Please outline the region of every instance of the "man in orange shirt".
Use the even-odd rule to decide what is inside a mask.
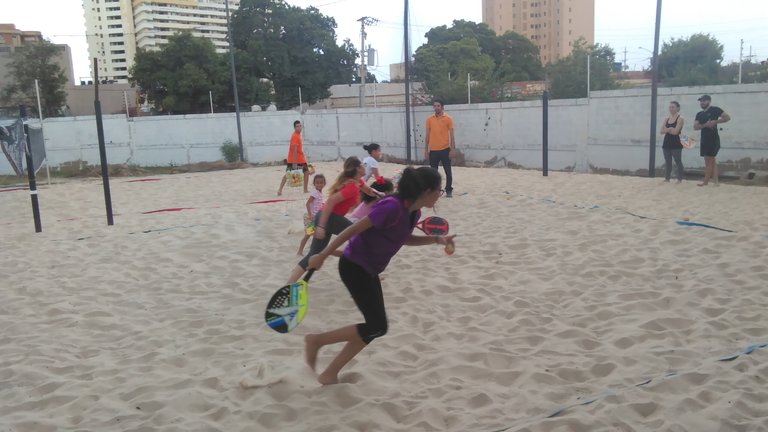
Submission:
[[[300,166],[304,174],[304,181],[303,185],[304,189],[304,193],[308,193],[308,182],[309,176],[308,171],[308,166],[303,152],[301,135],[302,129],[302,123],[297,119],[294,123],[294,132],[291,137],[288,155],[286,159],[286,171],[297,170]],[[286,181],[286,176],[284,175],[281,182],[277,195],[280,196]]]
[[[455,143],[453,122],[451,117],[444,113],[443,107],[444,105],[441,99],[435,98],[433,102],[434,115],[429,116],[426,122],[425,149],[424,157],[429,160],[430,166],[437,170],[440,163],[442,163],[446,177],[445,193],[447,198],[452,197],[452,180],[451,161],[454,157]]]

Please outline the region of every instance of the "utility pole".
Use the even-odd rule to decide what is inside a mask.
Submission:
[[[627,60],[627,51],[626,45],[624,51],[623,69],[625,71],[629,70],[628,69]]]
[[[744,41],[742,38],[740,41],[740,56],[739,63],[738,80],[738,84],[742,84],[742,74],[743,54]]]
[[[365,58],[366,54],[365,45],[366,36],[365,27],[373,25],[379,22],[379,20],[375,18],[365,16],[357,20],[361,23],[361,37],[360,60],[361,58],[360,73],[361,80],[360,99],[359,104],[361,108],[365,106],[366,88],[366,81],[367,71]]]

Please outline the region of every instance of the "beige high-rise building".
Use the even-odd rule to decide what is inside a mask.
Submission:
[[[511,31],[522,35],[528,38],[539,47],[542,63],[546,64],[551,63],[570,54],[574,42],[580,38],[584,38],[588,44],[594,44],[594,26],[595,0],[482,0],[483,22],[499,35]]]
[[[191,31],[192,35],[211,39],[219,53],[228,51],[225,5],[225,0],[83,0],[90,60],[92,70],[94,57],[99,59],[99,80],[109,80],[121,83],[127,83],[137,49],[157,50],[167,43],[168,37],[180,31]],[[229,0],[230,15],[239,7],[240,0]]]

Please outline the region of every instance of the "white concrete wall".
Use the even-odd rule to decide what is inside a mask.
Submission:
[[[681,104],[681,114],[685,120],[684,133],[697,138],[697,148],[683,152],[683,165],[689,167],[703,167],[703,159],[699,156],[698,141],[701,133],[693,131],[695,116],[700,109],[697,99],[704,94],[712,95],[712,105],[720,107],[733,117],[731,121],[721,125],[720,132],[722,147],[718,155],[718,161],[738,160],[748,157],[753,160],[768,159],[768,117],[766,109],[768,102],[768,84],[747,84],[741,85],[669,88],[659,88],[658,93],[658,111],[657,130],[668,113],[669,103],[674,100]],[[588,161],[594,167],[631,170],[648,169],[650,133],[650,88],[598,92],[592,92],[589,104],[589,122]],[[656,167],[661,167],[664,162],[661,146],[664,136],[657,135]]]
[[[549,163],[551,169],[574,168],[583,172],[591,167],[630,170],[647,169],[650,131],[650,89],[592,92],[590,99],[562,100],[551,101],[549,113]],[[294,119],[301,119],[305,125],[304,133],[305,151],[311,160],[328,160],[351,155],[363,156],[362,144],[373,142],[381,143],[386,154],[405,158],[405,120],[402,108],[377,108],[310,111],[302,115],[295,112],[241,113],[242,131],[247,159],[252,162],[280,161],[285,158]],[[234,114],[200,115],[143,117],[127,119],[122,115],[104,116],[104,126],[109,164],[123,163],[150,166],[221,160],[220,147],[225,140],[238,141]],[[530,168],[540,168],[542,163],[542,113],[540,101],[496,104],[446,106],[446,111],[454,118],[457,144],[469,161],[511,163]],[[696,99],[702,94],[711,94],[713,105],[721,106],[734,120],[723,125],[720,161],[748,158],[768,160],[767,84],[741,85],[659,89],[658,109],[659,127],[671,100],[679,100],[686,123],[684,132],[698,137],[691,125],[699,108]],[[97,165],[99,160],[95,117],[49,118],[45,123],[47,153],[51,166],[79,159]],[[424,121],[431,112],[431,107],[416,107],[413,112],[414,158],[420,158],[424,148]],[[684,152],[684,163],[689,167],[700,167],[704,165],[697,149]],[[661,168],[664,162],[661,150],[662,136],[657,135],[656,167]],[[7,161],[0,157],[0,174],[12,173]]]

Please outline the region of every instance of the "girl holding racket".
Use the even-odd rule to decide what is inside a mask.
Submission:
[[[361,161],[356,157],[352,156],[345,160],[343,169],[330,189],[330,195],[321,211],[316,214],[313,221],[315,226],[314,234],[308,255],[304,256],[290,274],[288,283],[296,282],[306,271],[309,257],[319,252],[325,248],[330,240],[330,235],[337,235],[353,223],[344,216],[360,202],[360,191],[371,196],[382,196],[383,194],[372,189],[360,180],[365,171]]]
[[[420,208],[433,208],[441,195],[441,175],[431,167],[409,168],[404,170],[398,185],[398,193],[381,200],[368,215],[344,230],[320,252],[309,259],[309,268],[320,269],[326,258],[345,242],[349,241],[339,261],[339,272],[342,280],[365,319],[364,323],[346,326],[326,333],[306,335],[305,340],[305,359],[310,368],[315,369],[318,352],[323,346],[343,342],[347,343],[317,379],[323,385],[338,383],[338,372],[373,340],[384,335],[388,328],[383,296],[379,275],[403,245],[413,246],[439,244],[454,248],[453,235],[432,237],[413,235],[413,230],[420,218]]]

